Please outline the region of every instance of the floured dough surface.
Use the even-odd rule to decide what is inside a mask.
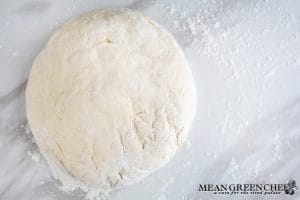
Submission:
[[[55,174],[70,190],[79,187],[85,190],[91,190],[108,191],[116,187],[124,186],[134,183],[161,166],[174,154],[186,137],[195,114],[196,96],[192,75],[185,57],[179,46],[170,34],[150,19],[135,11],[124,9],[102,10],[82,15],[65,23],[51,38],[46,46],[37,57],[32,68],[26,92],[27,116],[37,143]]]

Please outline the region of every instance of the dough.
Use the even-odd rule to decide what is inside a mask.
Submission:
[[[51,38],[46,46],[36,58],[32,67],[26,93],[27,116],[34,136],[39,147],[57,178],[61,179],[66,188],[72,190],[78,187],[87,191],[92,190],[109,191],[117,187],[126,186],[136,182],[163,165],[176,151],[185,139],[195,114],[196,106],[196,94],[192,75],[186,59],[181,49],[172,36],[160,26],[148,18],[137,12],[127,9],[111,9],[97,11],[82,15],[65,23]]]

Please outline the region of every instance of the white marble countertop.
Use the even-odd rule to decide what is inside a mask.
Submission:
[[[83,199],[84,195],[79,190],[69,195],[58,190],[59,183],[55,181],[32,138],[26,122],[24,91],[33,59],[43,47],[50,36],[63,21],[84,12],[106,7],[126,7],[141,11],[163,25],[175,36],[189,60],[196,81],[199,100],[197,117],[187,141],[169,163],[139,183],[130,187],[112,192],[108,199],[113,200],[151,199],[160,200],[241,199],[300,199],[300,190],[296,191],[296,195],[252,195],[238,196],[215,195],[198,191],[199,184],[212,183],[285,183],[292,178],[300,183],[300,28],[300,0],[175,0],[164,0],[160,1],[148,0],[125,1],[117,0],[106,1],[88,0],[65,1],[53,0],[0,1],[0,200],[31,199]]]

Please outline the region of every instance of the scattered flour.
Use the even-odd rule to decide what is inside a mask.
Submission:
[[[35,153],[32,155],[32,159],[37,163],[39,163],[40,159],[40,154],[39,153]]]
[[[174,183],[174,177],[169,177],[167,178],[163,180],[162,179],[163,183],[160,189],[157,194],[153,196],[154,199],[161,200],[167,200],[166,194],[168,190],[167,190],[169,186],[173,183]]]

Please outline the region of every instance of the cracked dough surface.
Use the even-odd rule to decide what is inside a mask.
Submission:
[[[38,145],[56,176],[71,189],[79,187],[85,190],[91,189],[98,189],[102,191],[134,183],[161,166],[172,156],[184,140],[195,115],[196,97],[192,75],[185,57],[182,51],[172,36],[160,26],[138,12],[126,9],[100,10],[82,15],[65,23],[51,38],[46,46],[35,59],[31,72],[26,92],[27,116],[35,138]]]

